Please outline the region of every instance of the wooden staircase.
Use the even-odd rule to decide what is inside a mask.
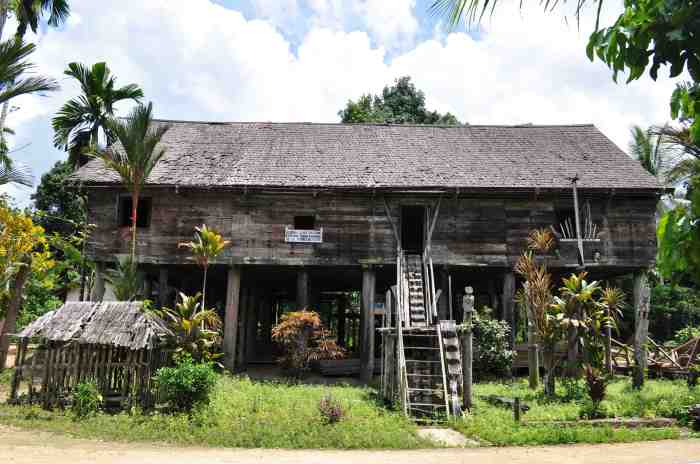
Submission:
[[[452,415],[461,415],[459,389],[461,382],[461,361],[459,345],[454,321],[437,321],[435,290],[432,278],[432,264],[424,255],[399,255],[400,268],[397,275],[400,280],[396,285],[403,289],[401,314],[405,315],[398,322],[398,344],[400,368],[402,373],[404,412],[418,421],[428,421],[443,420]]]

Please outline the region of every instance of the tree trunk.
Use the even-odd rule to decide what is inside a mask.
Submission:
[[[131,265],[135,266],[136,262],[135,253],[136,253],[137,215],[139,198],[139,194],[135,191],[132,195],[132,223],[131,258]]]
[[[21,304],[22,294],[23,288],[29,275],[31,263],[31,258],[28,257],[23,260],[22,264],[14,277],[10,290],[9,302],[4,324],[0,336],[0,371],[4,369],[9,349],[9,335],[16,331],[16,322]]]
[[[537,340],[534,325],[531,321],[528,321],[528,359],[529,381],[529,388],[535,390],[539,387],[539,357]]]
[[[546,396],[551,397],[555,396],[555,368],[554,363],[555,355],[554,348],[545,346],[543,349],[543,358],[544,370],[545,370],[543,382],[544,382],[544,391]]]
[[[203,282],[202,301],[202,305],[201,309],[202,311],[206,309],[206,289],[207,277],[208,265],[203,266]]]
[[[635,322],[634,345],[634,355],[635,363],[633,379],[633,386],[639,390],[644,384],[644,379],[647,366],[647,349],[646,347],[648,335],[650,292],[646,271],[638,271],[634,277],[634,306]]]
[[[8,15],[8,8],[9,0],[0,0],[0,41],[2,38]],[[6,119],[9,109],[9,101],[4,103],[2,107],[2,111],[0,114],[0,143],[4,144],[5,140],[5,135],[4,131]]]

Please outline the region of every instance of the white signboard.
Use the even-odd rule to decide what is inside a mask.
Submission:
[[[292,229],[288,227],[285,230],[285,242],[292,243],[323,243],[323,229],[313,230],[306,230]]]

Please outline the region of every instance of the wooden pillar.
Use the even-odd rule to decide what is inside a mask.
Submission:
[[[297,277],[296,310],[308,309],[310,301],[309,300],[309,279],[308,270],[304,268],[300,268],[297,273]]]
[[[528,313],[527,327],[528,347],[528,360],[529,382],[529,388],[535,390],[539,387],[539,354],[537,340],[534,323],[531,321],[532,313],[529,308]]]
[[[251,289],[247,287],[242,287],[241,292],[240,310],[238,324],[238,334],[237,357],[237,367],[243,369],[246,365],[247,338],[248,334],[247,327],[249,315],[249,309],[251,297]]]
[[[469,410],[472,406],[473,365],[473,335],[471,325],[474,308],[474,302],[473,289],[470,287],[466,287],[463,299],[463,321],[465,328],[461,333],[462,363],[463,385],[463,408]]]
[[[506,272],[503,277],[503,289],[502,298],[503,320],[507,322],[511,330],[509,344],[511,350],[515,343],[515,313],[514,309],[515,303],[514,299],[515,295],[515,276],[513,272]]]
[[[91,297],[90,298],[91,301],[102,301],[105,293],[105,281],[104,277],[105,273],[105,262],[95,262],[95,279]]]
[[[375,333],[374,320],[374,308],[376,277],[375,270],[370,266],[363,269],[362,278],[361,312],[360,313],[361,320],[360,347],[360,379],[367,384],[371,381],[374,369],[374,337]]]
[[[347,347],[346,342],[346,314],[348,299],[346,294],[343,293],[337,297],[337,339],[339,346]]]
[[[226,303],[224,321],[224,365],[228,370],[233,371],[236,364],[236,351],[237,341],[240,298],[241,268],[238,266],[233,266],[228,269],[226,299]],[[160,277],[161,298],[163,298],[163,289],[167,287],[167,269],[161,266]]]
[[[257,336],[257,327],[261,300],[260,295],[261,293],[259,288],[255,288],[251,293],[250,304],[249,302],[246,320],[246,353],[245,358],[247,362],[254,361],[255,355]]]
[[[159,284],[158,303],[161,307],[169,305],[168,272],[168,266],[162,265],[159,269]],[[228,310],[228,294],[227,292],[227,312]],[[229,270],[229,279],[231,276],[231,270]],[[239,274],[239,280],[240,278],[240,272]],[[230,280],[229,283],[230,286]]]
[[[634,344],[634,353],[635,363],[633,379],[633,386],[640,389],[644,383],[644,378],[647,366],[647,344],[650,302],[650,289],[646,270],[640,270],[635,273],[634,278],[634,307],[635,321]]]
[[[449,288],[448,284],[449,278],[449,271],[447,265],[440,267],[440,283],[441,295],[438,301],[438,316],[439,320],[447,320],[449,317]]]

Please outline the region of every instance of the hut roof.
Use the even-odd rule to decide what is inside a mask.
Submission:
[[[505,126],[488,125],[440,126],[371,124],[273,123],[158,121],[171,126],[161,142],[167,151],[147,180],[147,185],[204,188],[260,188],[403,189],[453,188],[468,189],[570,189],[572,177],[578,177],[579,188],[658,191],[661,187],[657,181],[593,125],[539,125]],[[97,158],[80,168],[73,178],[88,185],[119,184],[119,178]]]
[[[145,348],[153,348],[165,337],[172,334],[161,319],[143,310],[143,302],[67,302],[61,307],[45,314],[26,327],[18,336],[22,338],[29,337],[39,337],[54,341],[76,341],[83,344],[109,345],[137,350]]]

